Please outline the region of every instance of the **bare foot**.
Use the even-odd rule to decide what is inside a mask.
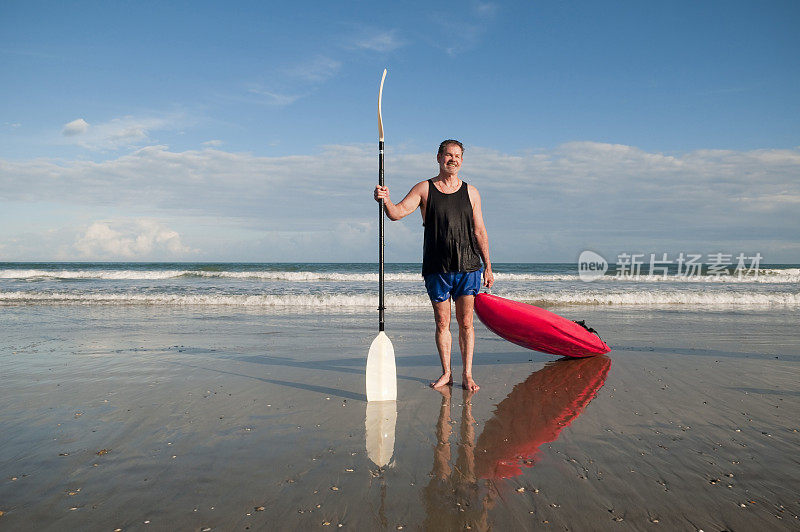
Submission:
[[[471,376],[464,375],[462,381],[462,385],[464,389],[470,391],[474,392],[480,389],[480,388]]]
[[[446,385],[452,385],[453,382],[451,373],[448,372],[443,374],[437,381],[430,383],[431,388],[437,388]]]

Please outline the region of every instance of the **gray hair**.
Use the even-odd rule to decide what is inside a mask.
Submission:
[[[460,141],[453,139],[447,139],[440,143],[438,150],[437,156],[441,156],[446,148],[450,145],[454,145],[458,146],[461,150],[463,156],[464,150],[464,146]]]

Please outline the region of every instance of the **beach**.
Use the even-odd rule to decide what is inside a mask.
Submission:
[[[0,347],[4,392],[0,398],[0,530],[327,530],[487,530],[793,530],[800,526],[796,455],[800,441],[800,342],[796,336],[797,314],[795,307],[703,308],[608,305],[549,305],[550,310],[593,326],[613,349],[607,356],[570,360],[530,351],[501,340],[476,320],[475,378],[482,388],[472,396],[456,386],[442,393],[427,386],[440,372],[430,310],[413,306],[387,309],[386,326],[397,360],[398,400],[379,410],[367,410],[364,375],[366,353],[377,332],[377,311],[358,307],[308,307],[7,301],[0,309],[4,335]],[[456,351],[453,371],[461,371]]]
[[[375,316],[368,312],[270,313],[235,308],[207,309],[116,306],[21,306],[3,307],[4,337],[1,353],[3,372],[0,525],[4,529],[195,530],[347,528],[352,529],[571,529],[795,529],[798,525],[797,465],[800,342],[796,341],[794,311],[724,312],[567,308],[560,313],[589,321],[613,348],[604,381],[588,401],[535,410],[545,433],[515,434],[527,451],[540,444],[532,456],[491,456],[490,426],[514,421],[515,409],[499,409],[507,398],[545,404],[552,387],[519,388],[530,376],[556,368],[551,385],[558,389],[558,370],[575,362],[514,347],[477,324],[476,378],[482,387],[472,398],[456,387],[449,398],[426,386],[439,372],[427,312],[400,312],[387,316],[387,330],[395,347],[398,369],[398,397],[391,463],[380,469],[366,453],[365,428],[364,358],[375,332]]]

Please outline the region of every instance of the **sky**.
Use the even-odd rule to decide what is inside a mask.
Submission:
[[[0,3],[0,261],[125,261],[368,262],[377,260],[377,206],[371,196],[377,180],[377,95],[382,69],[388,68],[383,97],[387,183],[395,203],[416,183],[437,174],[435,150],[442,139],[457,138],[467,146],[460,177],[479,188],[493,262],[572,262],[587,248],[613,261],[621,253],[762,254],[766,263],[800,263],[800,2],[742,2],[395,2],[47,2],[8,0]],[[422,218],[416,213],[386,226],[386,260],[419,263],[422,249]]]

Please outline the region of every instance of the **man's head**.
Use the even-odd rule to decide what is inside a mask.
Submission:
[[[464,148],[461,142],[453,139],[448,139],[441,143],[436,157],[440,167],[440,176],[448,175],[457,176],[459,170],[462,162]]]
[[[447,148],[449,146],[453,145],[459,147],[463,157],[464,148],[463,144],[459,141],[454,139],[448,139],[441,142],[438,149],[437,156],[442,155]]]

